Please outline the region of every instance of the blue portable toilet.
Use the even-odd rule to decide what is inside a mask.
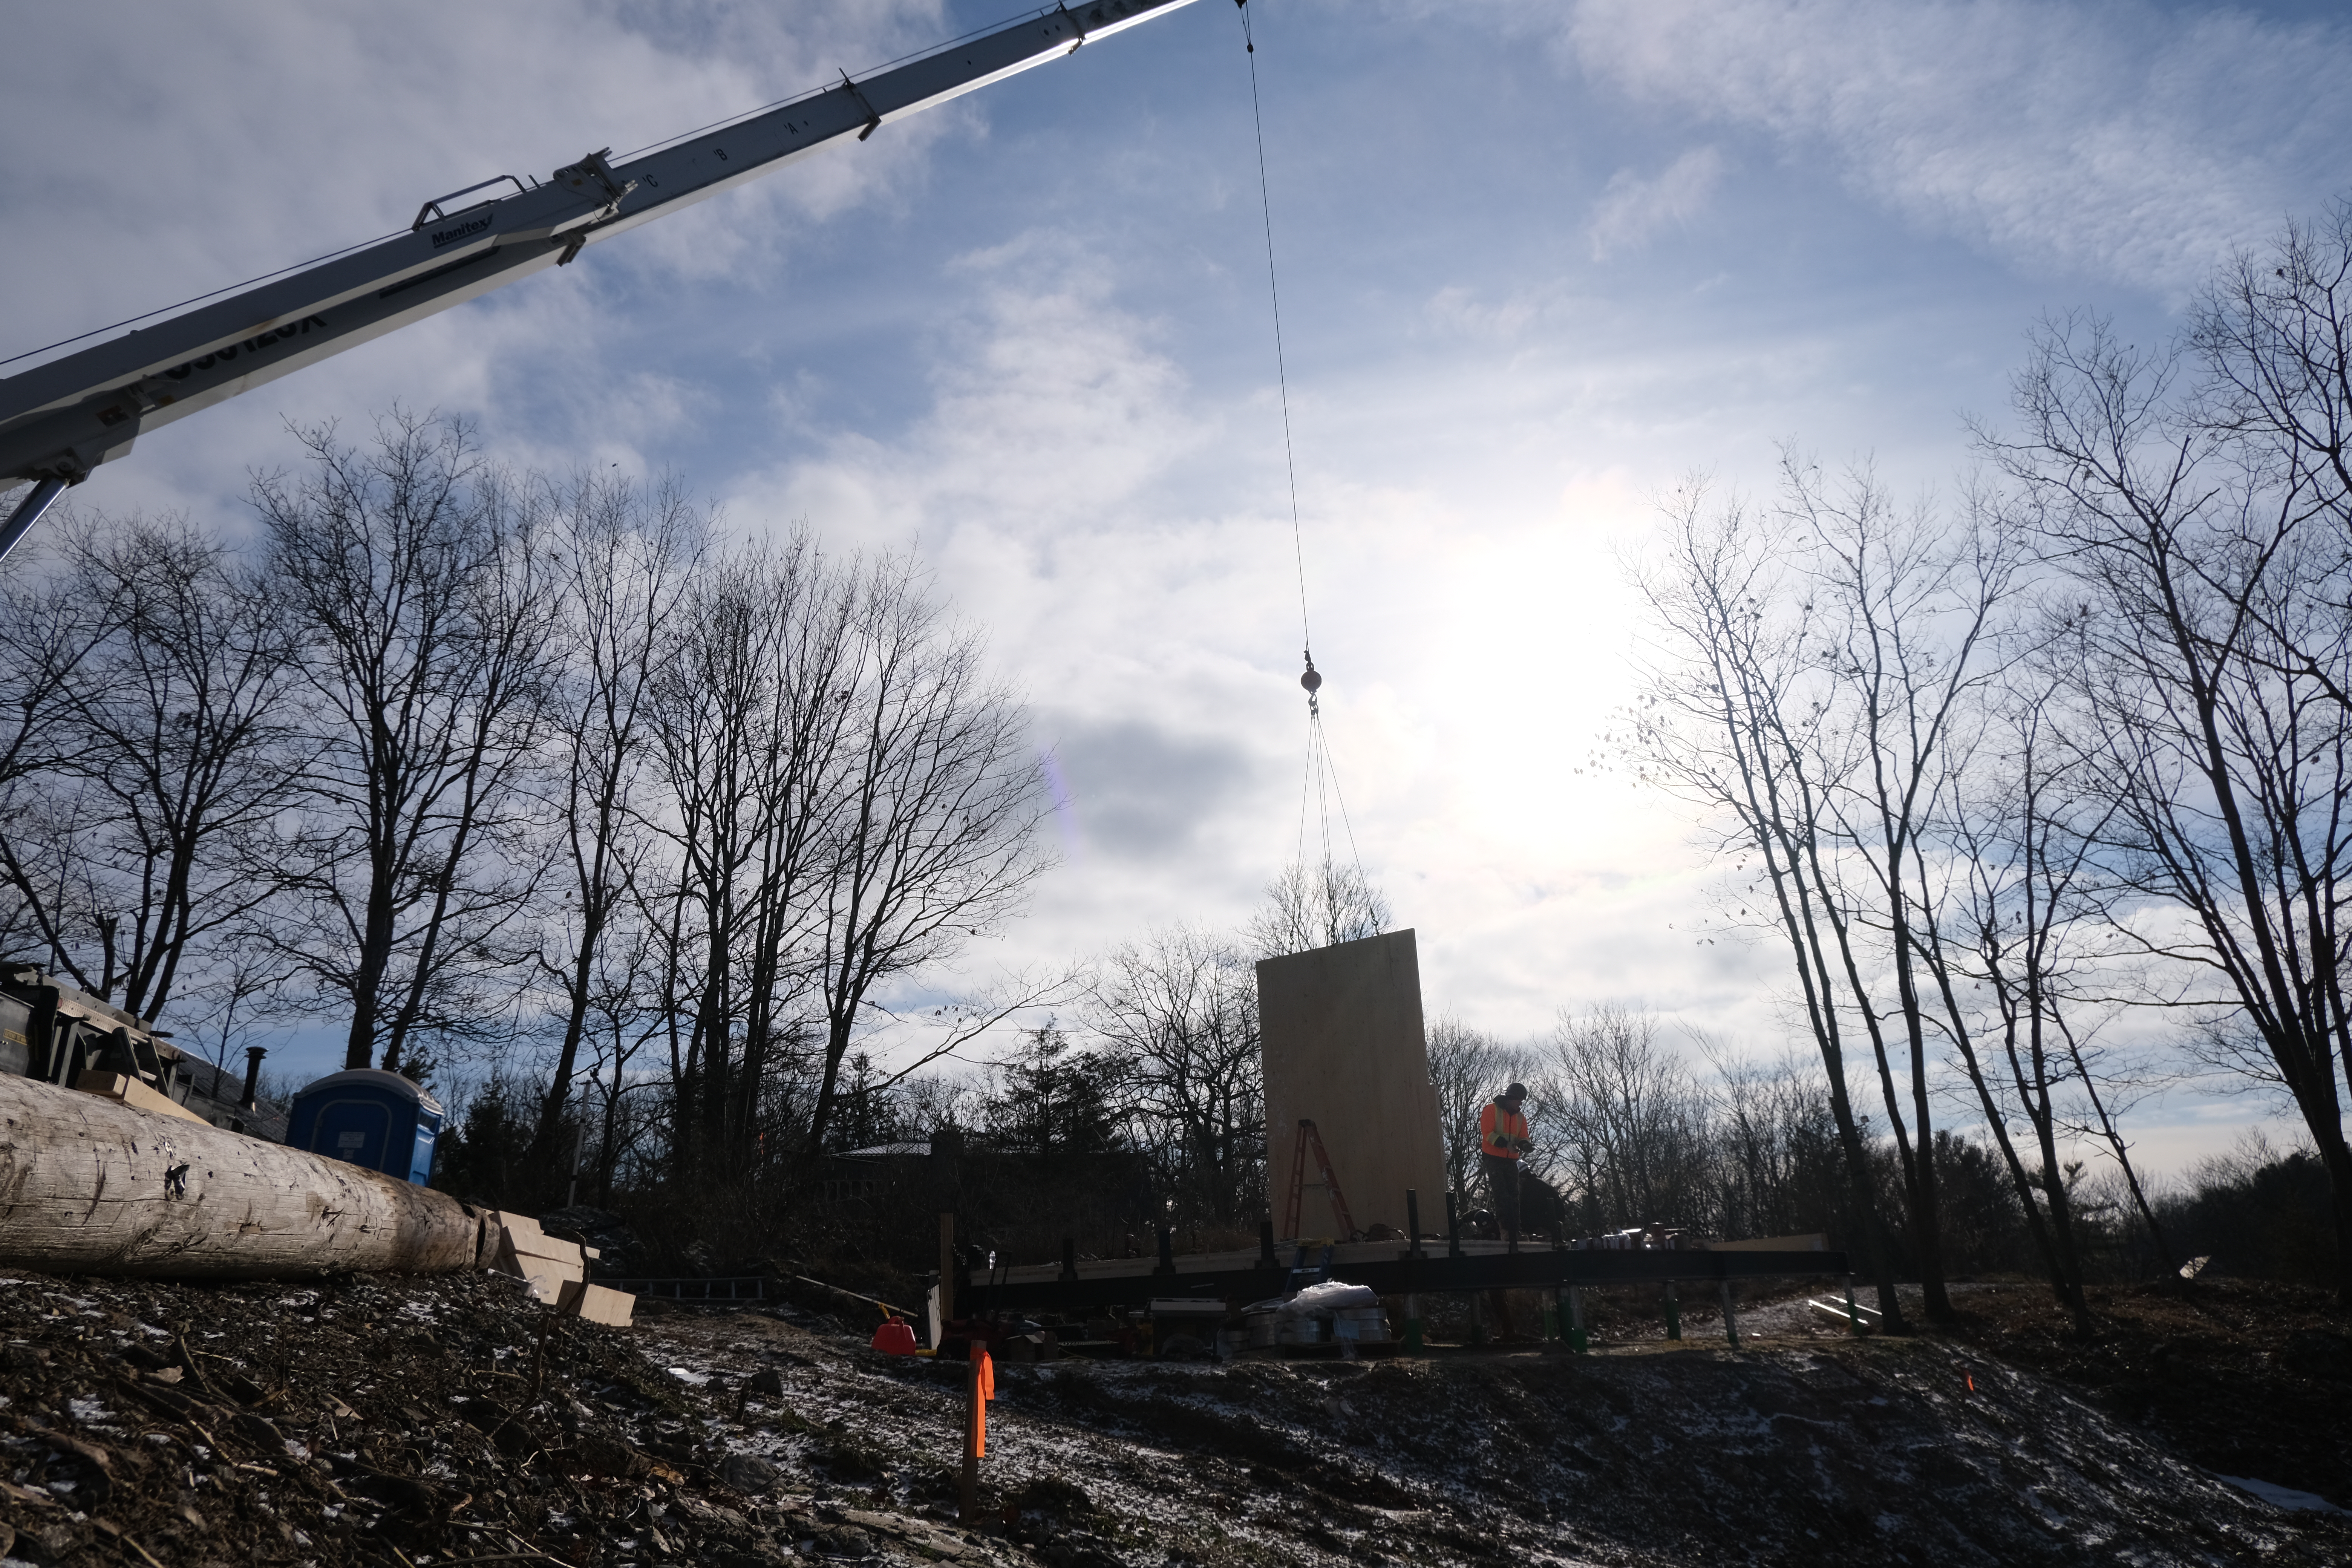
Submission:
[[[312,1082],[293,1097],[287,1145],[337,1158],[424,1185],[429,1184],[434,1150],[444,1115],[441,1105],[417,1084],[389,1071],[358,1068],[339,1072]]]

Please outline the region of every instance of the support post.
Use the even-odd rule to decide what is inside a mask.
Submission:
[[[1581,1308],[1581,1288],[1570,1286],[1568,1289],[1570,1328],[1568,1338],[1571,1351],[1578,1354],[1588,1353],[1589,1342]]]
[[[1419,1274],[1418,1265],[1423,1255],[1418,1210],[1417,1190],[1409,1188],[1405,1195],[1408,1239],[1409,1280],[1417,1286]],[[1418,1293],[1416,1289],[1406,1294],[1404,1338],[1407,1353],[1418,1355],[1423,1352],[1423,1330]]]
[[[1171,1275],[1176,1272],[1172,1247],[1172,1227],[1160,1226],[1158,1234],[1158,1262],[1154,1274]]]
[[[1521,1192],[1517,1161],[1509,1162],[1507,1214],[1508,1221],[1504,1226],[1507,1254],[1516,1255],[1519,1249],[1519,1228],[1522,1219],[1520,1209]],[[1507,1208],[1499,1194],[1496,1202],[1498,1209]]]
[[[1075,1282],[1079,1277],[1076,1266],[1075,1238],[1064,1237],[1062,1247],[1063,1258],[1060,1277],[1063,1281]]]
[[[1845,1277],[1845,1301],[1850,1325],[1850,1334],[1854,1337],[1862,1337],[1864,1330],[1854,1294],[1854,1277],[1850,1274]]]
[[[1449,1258],[1458,1258],[1462,1256],[1460,1241],[1460,1213],[1459,1194],[1449,1191],[1446,1196],[1446,1217]]]
[[[1728,1346],[1735,1351],[1740,1347],[1736,1318],[1735,1290],[1732,1281],[1727,1279],[1720,1282],[1725,1331]]]
[[[1280,1267],[1275,1246],[1274,1222],[1269,1216],[1262,1219],[1260,1228],[1260,1254],[1257,1265],[1260,1268],[1273,1269]]]
[[[1682,1336],[1679,1316],[1678,1289],[1675,1281],[1669,1280],[1664,1286],[1664,1308],[1666,1329],[1666,1338],[1671,1342],[1681,1342]]]
[[[976,1345],[968,1361],[968,1404],[959,1499],[959,1521],[968,1527],[979,1523],[978,1474],[983,1416],[981,1354]]]

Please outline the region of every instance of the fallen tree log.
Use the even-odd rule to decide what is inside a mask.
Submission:
[[[481,1215],[450,1196],[359,1166],[14,1075],[0,1074],[0,1263],[52,1272],[163,1278],[278,1278],[353,1271],[444,1272],[472,1268],[483,1243]]]

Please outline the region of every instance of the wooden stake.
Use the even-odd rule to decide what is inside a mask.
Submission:
[[[985,1348],[976,1341],[969,1342],[968,1405],[965,1444],[960,1489],[960,1521],[968,1526],[980,1522],[978,1495],[979,1460],[984,1456],[986,1434],[986,1403],[992,1394],[992,1363]]]
[[[967,1527],[979,1521],[978,1495],[978,1471],[983,1415],[981,1394],[981,1368],[977,1343],[969,1346],[968,1381],[968,1403],[964,1447],[960,1486],[960,1521]]]

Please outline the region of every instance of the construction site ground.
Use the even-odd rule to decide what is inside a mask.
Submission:
[[[2044,1293],[2024,1286],[1965,1289],[1957,1329],[1857,1342],[1797,1297],[1742,1309],[1743,1349],[1725,1350],[1715,1313],[1690,1303],[1682,1346],[1667,1347],[1636,1300],[1596,1302],[1597,1353],[1574,1358],[1530,1343],[1363,1360],[1061,1361],[1000,1367],[983,1468],[984,1526],[953,1521],[967,1368],[866,1349],[870,1325],[806,1305],[659,1310],[620,1331],[551,1319],[513,1279],[488,1275],[286,1284],[187,1285],[0,1274],[0,1533],[11,1563],[188,1564],[720,1563],[950,1562],[979,1568],[1159,1568],[1324,1563],[2340,1563],[2352,1560],[2352,1515],[2274,1506],[2221,1475],[2352,1500],[2352,1340],[2315,1294],[2233,1284],[2104,1295],[2098,1339],[2072,1342]]]

